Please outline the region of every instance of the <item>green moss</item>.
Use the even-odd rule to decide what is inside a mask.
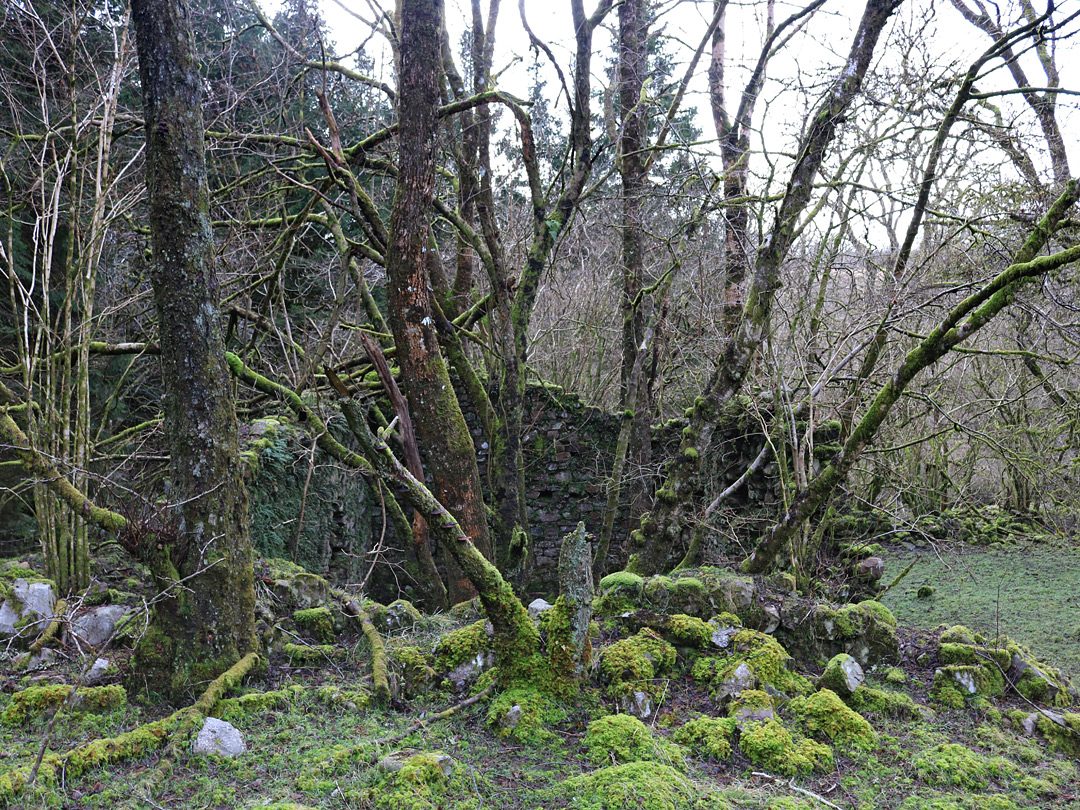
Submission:
[[[847,700],[848,705],[860,712],[902,719],[916,719],[920,717],[918,706],[911,697],[903,693],[869,687],[864,684],[857,689]]]
[[[481,620],[441,636],[435,648],[435,670],[442,672],[450,671],[483,652],[491,649],[491,641],[486,629],[487,622]]]
[[[587,728],[584,743],[587,759],[597,766],[607,763],[622,764],[639,761],[659,761],[672,766],[682,768],[685,763],[685,751],[679,745],[654,737],[648,728],[637,718],[629,715],[617,714],[603,717],[590,723]]]
[[[1080,713],[1064,712],[1061,716],[1066,729],[1043,714],[1040,714],[1037,724],[1039,730],[1047,739],[1054,750],[1060,751],[1070,757],[1080,759]]]
[[[212,712],[212,716],[231,722],[245,717],[251,714],[262,714],[270,710],[285,708],[289,706],[296,697],[303,693],[303,688],[298,685],[294,685],[286,689],[262,692],[251,692],[235,698],[229,698],[221,700],[216,704]]]
[[[911,797],[907,799],[899,806],[898,810],[1017,810],[1017,806],[1005,795],[979,795],[966,797],[954,796],[929,798]]]
[[[490,704],[486,718],[487,724],[501,737],[509,737],[520,742],[533,744],[554,742],[559,739],[550,727],[567,720],[567,712],[555,699],[535,689],[514,688],[497,695]],[[516,722],[510,723],[507,717],[518,714]]]
[[[864,611],[868,611],[872,613],[887,626],[894,629],[897,627],[897,621],[893,613],[886,606],[875,600],[866,600],[856,606]]]
[[[433,667],[429,663],[427,657],[418,646],[406,643],[398,639],[391,639],[387,642],[390,664],[400,677],[402,687],[407,697],[425,693],[433,683],[436,673]]]
[[[363,689],[343,689],[337,685],[329,684],[318,688],[315,692],[315,697],[323,704],[352,711],[358,711],[367,708],[371,703],[371,695]]]
[[[806,694],[812,691],[812,686],[808,680],[790,669],[794,660],[773,637],[750,629],[742,629],[731,637],[729,655],[703,658],[695,663],[692,673],[695,680],[711,688],[715,696],[719,687],[730,678],[738,667],[743,664],[750,668],[761,687],[767,685],[785,694]]]
[[[0,724],[8,727],[23,725],[61,705],[67,697],[72,688],[70,685],[61,684],[45,686],[32,686],[13,694],[5,709],[0,715]],[[123,687],[118,685],[87,687],[79,689],[70,707],[71,711],[98,714],[110,712],[123,707],[127,702],[127,694]]]
[[[741,731],[739,742],[740,749],[753,763],[770,772],[788,776],[807,773],[815,769],[826,770],[833,768],[833,757],[831,749],[827,746],[808,739],[796,741],[790,732],[774,719],[770,718],[760,722],[754,721],[748,722]]]
[[[677,656],[674,647],[652,630],[645,628],[633,637],[619,641],[604,650],[600,659],[600,673],[607,686],[607,691],[610,697],[624,697],[636,690],[647,691],[652,687],[651,681],[670,670],[674,665]]]
[[[640,761],[604,768],[588,774],[568,779],[550,791],[551,803],[545,806],[572,807],[576,810],[679,810],[725,810],[728,806],[720,795],[704,785],[694,783],[668,765],[650,761]]]
[[[902,668],[896,667],[890,667],[884,671],[884,679],[888,684],[898,685],[906,683],[908,679],[907,674]]]
[[[732,740],[736,726],[736,721],[730,718],[700,717],[685,724],[674,732],[673,737],[674,741],[688,747],[692,753],[699,757],[720,761],[730,757],[732,750]]]
[[[791,701],[791,710],[802,722],[804,727],[811,733],[822,734],[835,743],[870,750],[877,746],[877,734],[864,718],[844,704],[836,693],[827,689],[823,689],[808,697],[797,697]]]
[[[986,665],[952,665],[943,667],[935,671],[931,695],[946,705],[956,707],[956,699],[949,694],[953,690],[965,699],[980,697],[990,697],[999,695],[1005,690],[1005,681],[1002,672],[992,664]]]
[[[618,571],[607,575],[599,583],[600,596],[594,601],[594,614],[602,616],[617,615],[626,611],[636,609],[641,598],[644,581],[642,577],[628,571]]]
[[[931,598],[936,592],[936,588],[928,585],[923,585],[918,588],[916,595],[918,599],[923,600]]]
[[[344,659],[346,651],[339,647],[332,645],[301,645],[287,642],[283,647],[283,653],[288,659],[291,665],[309,666],[314,665],[324,665],[330,662],[335,662]]]
[[[970,791],[981,790],[987,787],[991,780],[1018,774],[1018,768],[1012,763],[1000,757],[989,758],[956,743],[943,743],[918,753],[912,762],[920,779],[930,785],[958,787]]]
[[[471,781],[461,774],[460,767],[455,764],[449,777],[445,776],[440,761],[444,756],[440,751],[416,754],[405,761],[399,771],[382,774],[371,788],[357,796],[360,806],[374,810],[477,810],[479,804],[474,795]]]
[[[293,619],[297,626],[309,636],[321,644],[329,644],[333,642],[335,637],[333,613],[325,606],[293,611]]]

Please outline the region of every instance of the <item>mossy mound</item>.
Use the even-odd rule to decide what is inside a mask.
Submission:
[[[1071,706],[1076,698],[1076,689],[1058,670],[1034,658],[1026,648],[1006,638],[999,639],[997,644],[990,644],[985,637],[961,625],[955,625],[943,631],[938,639],[938,660],[944,665],[935,676],[935,698],[946,705],[958,707],[963,699],[976,695],[980,697],[994,696],[1003,692],[1010,684],[1025,698],[1034,702],[1063,707]]]
[[[65,684],[44,686],[32,686],[13,694],[0,716],[0,724],[10,727],[26,724],[63,704],[73,687]],[[107,713],[123,707],[127,702],[127,694],[123,687],[118,685],[84,687],[79,689],[68,708],[72,711],[96,714]]]
[[[356,797],[362,802],[361,806],[379,810],[478,810],[480,804],[473,793],[471,784],[456,763],[440,751],[415,754],[404,761],[398,770],[386,772],[378,778],[373,786]]]
[[[903,693],[869,687],[863,684],[845,701],[855,710],[863,714],[872,714],[900,719],[915,719],[922,716],[919,705],[908,695]]]
[[[584,743],[587,758],[595,765],[612,764],[623,764],[642,761],[657,761],[673,767],[682,768],[685,764],[685,750],[679,745],[654,737],[647,726],[634,716],[617,714],[603,717],[590,723],[587,728]]]
[[[326,605],[317,607],[298,610],[293,612],[293,619],[297,626],[308,636],[321,644],[331,644],[335,638],[335,618],[333,613]]]
[[[604,650],[600,658],[600,672],[609,696],[617,698],[629,695],[636,691],[655,692],[653,680],[671,670],[676,660],[676,649],[653,630],[645,628],[632,637],[618,641]]]
[[[1013,763],[1001,757],[987,757],[962,745],[954,743],[942,743],[919,753],[913,760],[914,767],[921,780],[930,785],[956,787],[969,791],[984,790],[993,780],[1018,776],[1021,770]]]
[[[428,657],[419,646],[407,642],[399,638],[387,640],[387,646],[391,670],[397,677],[401,692],[408,698],[426,693],[435,681],[436,670],[430,665]]]
[[[722,794],[689,779],[670,766],[655,761],[638,761],[604,768],[591,773],[568,779],[549,792],[552,806],[571,806],[579,810],[625,810],[632,807],[641,810],[728,810],[729,806],[724,800]]]
[[[439,672],[448,672],[490,650],[492,636],[487,621],[480,620],[441,636],[435,647],[435,661],[434,668]]]
[[[385,606],[377,606],[371,613],[372,622],[383,635],[393,635],[414,627],[422,623],[424,617],[416,607],[408,600],[398,599]]]
[[[695,680],[709,688],[715,698],[721,699],[731,696],[744,689],[769,687],[787,695],[804,694],[812,691],[811,682],[793,670],[794,660],[774,637],[744,627],[731,637],[727,654],[701,658],[694,666],[692,674]],[[749,683],[744,673],[748,671],[750,675]]]
[[[740,613],[751,607],[755,591],[754,580],[725,569],[708,567],[678,571],[670,576],[658,575],[645,579],[631,572],[616,572],[605,577],[599,583],[599,595],[594,602],[594,613],[598,616],[615,616],[639,610],[684,614],[703,619],[720,612]]]
[[[700,717],[686,723],[674,731],[673,738],[676,742],[685,746],[698,758],[720,761],[728,759],[732,752],[732,741],[736,727],[736,721],[731,718]]]
[[[769,772],[789,776],[808,773],[813,770],[830,770],[834,763],[833,753],[830,747],[810,739],[796,739],[789,730],[772,718],[761,721],[753,721],[746,724],[739,735],[739,748],[755,764]]]
[[[551,727],[565,721],[568,714],[559,702],[535,689],[514,688],[497,695],[490,703],[486,718],[486,722],[498,736],[512,738],[517,741],[531,744],[555,742],[559,739]]]
[[[827,689],[823,689],[807,697],[797,697],[790,702],[791,710],[800,721],[808,732],[823,735],[836,744],[848,745],[870,751],[877,746],[877,734],[866,719],[845,705],[836,693]]]

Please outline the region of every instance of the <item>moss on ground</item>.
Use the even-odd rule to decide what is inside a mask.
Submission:
[[[791,710],[809,733],[823,735],[836,744],[853,746],[869,750],[877,746],[877,735],[867,720],[846,705],[834,691],[823,689],[807,697],[797,697],[791,701]]]
[[[773,718],[762,721],[752,721],[743,726],[739,736],[739,749],[756,765],[769,772],[787,776],[794,776],[808,773],[813,770],[830,770],[834,764],[833,752],[829,746],[807,739],[796,739],[789,730]]]
[[[648,727],[635,717],[622,714],[615,714],[597,719],[588,725],[584,740],[586,756],[594,765],[619,764],[642,761],[656,761],[681,769],[685,764],[685,750],[679,745],[653,736]]]
[[[72,688],[70,685],[59,684],[47,686],[32,686],[14,694],[0,715],[0,724],[7,726],[23,725],[59,707],[66,699]],[[68,709],[77,712],[102,713],[114,711],[126,705],[127,695],[123,687],[118,685],[84,687],[78,690]]]
[[[759,686],[768,686],[787,695],[804,694],[812,692],[811,682],[793,669],[794,660],[774,637],[749,629],[742,629],[731,638],[727,655],[704,657],[696,662],[692,670],[694,679],[714,692],[734,675],[740,665],[744,665],[751,670]]]
[[[737,722],[730,718],[717,718],[704,716],[687,722],[673,733],[673,739],[688,748],[695,757],[720,761],[728,759],[732,752],[732,743]]]
[[[719,792],[705,785],[693,782],[668,765],[652,761],[638,761],[604,768],[591,773],[568,779],[547,793],[558,806],[569,806],[581,810],[625,810],[630,807],[639,810],[726,810],[730,807]]]
[[[607,685],[607,691],[610,697],[624,697],[636,691],[651,691],[654,686],[652,680],[671,671],[676,661],[676,649],[653,630],[646,628],[632,637],[616,642],[603,651],[600,658],[600,670],[602,678]]]

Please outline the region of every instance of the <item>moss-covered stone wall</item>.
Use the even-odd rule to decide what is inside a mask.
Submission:
[[[366,574],[370,551],[383,532],[383,516],[380,501],[356,471],[345,469],[317,450],[312,456],[308,435],[285,421],[264,418],[249,425],[246,432],[253,542],[261,555],[287,558],[340,584],[360,581]],[[591,533],[599,533],[620,422],[619,417],[583,403],[580,398],[555,387],[535,385],[527,391],[524,438],[526,493],[530,509],[530,540],[536,561],[529,591],[548,596],[558,591],[558,561],[561,539],[582,521]],[[741,475],[762,447],[761,421],[747,410],[716,431],[706,459],[707,471],[703,504]],[[743,513],[753,506],[773,513],[780,500],[781,475],[775,461],[765,466],[730,502]],[[626,538],[636,521],[624,496],[616,522],[608,566],[614,571],[626,560]],[[395,599],[399,585],[408,596],[408,570],[379,566],[370,584],[380,598]],[[654,454],[660,460],[676,451],[683,423],[675,419],[654,430]],[[476,414],[467,408],[464,414],[474,440],[482,480],[488,484],[489,444]],[[650,474],[659,485],[659,467],[650,471],[633,471],[629,474]],[[385,555],[388,562],[400,562],[401,550]],[[711,545],[730,541],[730,537],[717,535]],[[389,546],[399,546],[387,527]]]

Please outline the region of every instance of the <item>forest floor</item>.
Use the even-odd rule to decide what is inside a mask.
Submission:
[[[1027,645],[1040,659],[1053,662],[1076,682],[1080,682],[1080,547],[1075,538],[1068,540],[1029,542],[1022,539],[1008,544],[973,546],[963,543],[925,543],[920,549],[908,544],[888,547],[886,580],[913,562],[915,566],[901,584],[881,598],[903,626],[926,629],[961,624],[991,639],[1003,635]],[[919,587],[934,587],[932,596],[918,598]]]
[[[933,695],[939,647],[937,625],[965,620],[988,636],[1000,626],[1055,663],[1069,661],[1068,633],[1076,655],[1075,590],[1062,590],[1075,559],[1020,547],[923,554],[924,561],[886,601],[899,612],[900,660],[866,669],[866,684],[890,699],[859,710],[872,727],[870,742],[834,737],[826,716],[816,724],[796,708],[802,698],[773,697],[775,737],[777,756],[760,747],[751,759],[747,727],[709,753],[703,739],[689,740],[679,732],[698,717],[727,717],[694,667],[707,653],[678,646],[670,665],[642,684],[658,707],[642,724],[624,726],[622,744],[597,739],[597,723],[620,710],[599,670],[574,699],[547,704],[536,735],[502,734],[489,697],[402,737],[416,722],[477,693],[485,681],[456,691],[442,677],[380,709],[371,700],[371,650],[360,631],[339,621],[331,659],[301,663],[280,652],[272,653],[266,669],[210,712],[234,724],[244,737],[246,752],[238,756],[196,755],[183,745],[175,767],[148,797],[135,789],[161,767],[155,748],[76,775],[64,772],[5,798],[5,778],[32,764],[48,733],[47,715],[20,722],[1,722],[19,689],[74,681],[74,661],[21,673],[0,655],[0,808],[129,808],[401,810],[817,810],[1080,810],[1080,736],[1021,732],[1020,720],[1035,708],[1013,693],[944,704]],[[127,704],[103,714],[60,714],[48,740],[48,750],[59,752],[124,733],[167,715],[174,708],[144,703],[132,688]],[[435,665],[438,640],[476,618],[441,615],[387,633],[391,657],[418,648]],[[594,663],[617,640],[637,637],[616,622],[603,622]],[[396,774],[374,764],[379,758],[398,750],[421,756]],[[813,768],[794,764],[792,741],[824,754]],[[791,671],[816,682],[825,661],[788,662]],[[1006,591],[1001,571],[1023,572],[1016,580],[1036,590]],[[425,756],[438,752],[454,758],[444,778]],[[129,670],[128,653],[119,645],[109,654],[120,674]],[[115,565],[108,573],[117,583],[132,583],[134,572]],[[933,599],[919,601],[915,595],[924,583],[937,587]],[[905,564],[907,549],[890,551],[890,567]],[[1045,609],[1048,622],[1072,624],[1044,629],[1034,614]],[[1004,613],[1027,612],[1029,621],[1004,623]],[[985,583],[978,597],[963,590],[968,582]],[[298,641],[288,613],[277,620]],[[838,703],[835,718],[857,716]],[[808,681],[806,695],[823,695]]]

